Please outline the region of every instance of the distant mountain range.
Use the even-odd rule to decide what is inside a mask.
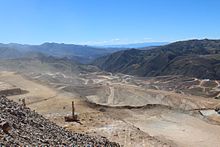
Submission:
[[[100,69],[95,66],[85,64],[81,64],[71,59],[65,58],[58,58],[51,56],[44,56],[46,55],[39,53],[35,53],[37,54],[30,54],[30,56],[23,57],[19,58],[9,59],[1,59],[0,57],[0,70],[2,71],[6,70],[7,71],[13,71],[24,73],[26,74],[35,73],[35,74],[49,72],[55,73],[60,72],[64,73],[67,75],[71,75],[73,76],[80,73],[95,72],[100,71]]]
[[[39,53],[43,54],[47,56],[51,56],[61,58],[68,58],[76,61],[82,63],[89,63],[95,59],[121,50],[126,50],[130,48],[134,48],[145,47],[144,49],[148,49],[148,47],[151,48],[151,46],[159,45],[164,43],[160,42],[162,43],[147,43],[137,44],[108,46],[96,47],[84,45],[67,44],[61,43],[46,43],[39,45],[30,45],[13,43],[5,44],[0,43],[0,59],[11,59],[24,57],[35,56],[39,54]]]
[[[100,68],[107,71],[113,72],[117,72],[134,75],[141,76],[151,76],[174,75],[183,75],[192,77],[212,79],[220,79],[220,40],[211,40],[206,39],[202,40],[195,40],[183,41],[177,42],[147,50],[142,50],[132,49],[118,52],[99,58],[94,61],[94,65],[96,65]]]
[[[9,59],[18,58],[22,57],[29,56],[32,54],[41,53],[48,56],[52,56],[61,58],[65,57],[83,63],[88,63],[97,58],[120,50],[124,50],[124,48],[100,48],[83,45],[66,44],[50,43],[45,43],[41,45],[27,45],[12,43],[8,44],[0,44],[0,58],[3,59]]]
[[[102,47],[107,48],[105,47],[110,48],[131,48],[129,49],[133,48],[137,48],[152,47],[165,45],[170,43],[166,42],[145,42],[143,43],[138,43],[126,44],[112,45],[107,45],[99,46],[97,47]]]
[[[150,76],[179,75],[208,79],[216,79],[220,80],[220,40],[211,40],[206,39],[202,40],[196,40],[182,41],[160,46],[150,46],[136,49],[120,48],[115,47],[113,48],[104,48],[79,45],[69,44],[47,43],[40,45],[25,45],[12,43],[10,44],[0,44],[0,56],[2,67],[8,67],[10,62],[10,67],[17,68],[15,67],[24,68],[28,62],[33,61],[34,65],[41,65],[47,61],[51,61],[46,64],[55,65],[55,68],[61,68],[60,64],[62,63],[62,68],[72,66],[73,72],[84,67],[80,63],[87,64],[91,62],[103,70],[115,73],[122,73],[145,77]],[[59,62],[59,66],[51,63]],[[44,68],[45,64],[39,68]]]

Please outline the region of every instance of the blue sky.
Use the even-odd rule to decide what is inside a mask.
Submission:
[[[40,44],[44,42],[54,42],[67,43],[99,45],[114,44],[120,44],[142,42],[170,42],[195,38],[220,38],[220,8],[220,0],[0,0],[0,42],[5,43],[13,42],[31,44]]]

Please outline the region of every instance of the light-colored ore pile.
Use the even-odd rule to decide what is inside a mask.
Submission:
[[[102,137],[94,137],[76,133],[69,132],[46,119],[42,116],[31,110],[10,100],[3,96],[1,96],[0,99],[0,146],[4,145],[9,146],[13,145],[18,146],[31,145],[35,146],[40,145],[50,145],[54,146],[58,145],[79,146],[99,146],[116,147],[120,146],[117,143],[109,142],[106,138]]]

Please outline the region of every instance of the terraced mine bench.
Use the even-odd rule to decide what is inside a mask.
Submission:
[[[19,88],[14,88],[10,89],[0,90],[0,95],[10,96],[11,95],[17,95],[22,94],[22,90]]]
[[[23,94],[29,92],[24,90],[23,90],[20,88],[15,86],[8,83],[7,83],[0,81],[0,95],[8,96],[17,95]]]

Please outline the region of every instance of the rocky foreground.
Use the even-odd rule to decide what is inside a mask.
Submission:
[[[12,101],[3,96],[0,96],[0,146],[25,146],[23,145],[40,146],[48,145],[55,146],[59,145],[68,146],[98,146],[117,147],[120,145],[109,141],[103,137],[94,137],[76,133],[72,133],[68,131],[63,128],[58,126],[54,123],[46,119],[34,111],[31,111],[30,109]]]

